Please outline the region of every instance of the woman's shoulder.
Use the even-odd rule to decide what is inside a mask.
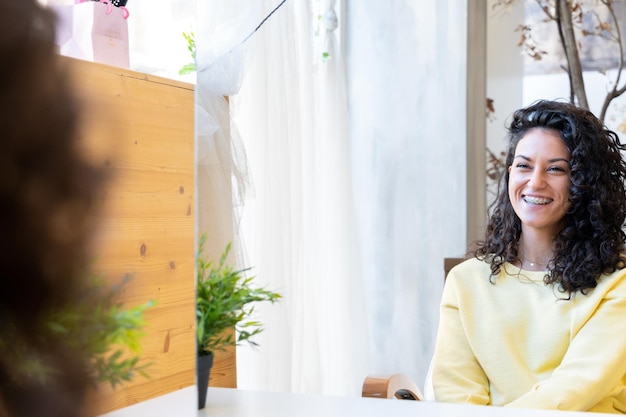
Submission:
[[[543,282],[544,272],[523,271],[523,275],[519,268],[507,262],[502,264],[499,271],[495,276],[491,268],[491,258],[481,258],[471,257],[461,262],[451,269],[447,275],[446,281],[450,280],[459,285],[484,285],[488,287],[497,282],[508,281],[508,277],[515,278],[515,281],[532,282],[536,281]]]
[[[442,302],[456,304],[461,298],[466,302],[470,299],[479,300],[487,293],[492,290],[490,278],[491,274],[490,264],[482,260],[475,258],[469,258],[459,263],[448,272],[444,286]]]
[[[463,268],[463,269],[467,268],[471,269],[478,268],[482,268],[484,267],[489,268],[489,262],[485,260],[476,258],[477,257],[468,257],[459,262],[453,269],[458,268]]]
[[[450,270],[447,275],[446,280],[472,279],[477,276],[488,277],[491,273],[490,264],[486,261],[473,257],[463,260],[452,268]]]
[[[604,293],[610,293],[613,297],[624,298],[626,297],[626,265],[625,267],[616,269],[614,272],[601,276],[598,280],[596,290],[600,290]]]

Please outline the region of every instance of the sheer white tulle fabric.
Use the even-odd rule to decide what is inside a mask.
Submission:
[[[214,250],[222,250],[229,241],[233,241],[233,254],[241,260],[243,251],[239,234],[240,219],[247,194],[251,191],[246,152],[236,126],[230,123],[231,117],[227,97],[237,94],[241,86],[247,55],[252,43],[243,42],[260,18],[263,10],[260,3],[247,0],[218,0],[207,2],[197,2],[196,55],[196,83],[195,108],[197,175],[197,213],[199,233],[207,233]]]

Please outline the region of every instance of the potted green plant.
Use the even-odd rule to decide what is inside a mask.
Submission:
[[[261,288],[251,286],[254,277],[246,276],[250,268],[238,270],[225,263],[232,247],[230,242],[226,247],[217,265],[203,258],[203,252],[206,236],[202,235],[200,239],[197,260],[196,306],[197,324],[197,360],[198,382],[198,405],[200,410],[205,407],[209,378],[215,352],[224,350],[228,347],[237,345],[243,342],[258,345],[252,338],[264,330],[261,323],[252,319],[255,303],[267,301],[273,303],[282,298],[280,294]],[[236,337],[232,334],[235,329]]]

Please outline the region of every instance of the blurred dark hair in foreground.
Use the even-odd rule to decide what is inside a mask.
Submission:
[[[93,221],[92,208],[102,184],[102,175],[84,160],[78,147],[79,105],[71,86],[71,80],[57,54],[54,42],[55,23],[53,14],[33,0],[0,0],[0,133],[0,240],[0,416],[56,416],[71,417],[81,415],[83,398],[90,381],[88,358],[67,334],[59,334],[50,324],[50,312],[63,311],[85,295],[85,279],[88,275],[89,240]]]

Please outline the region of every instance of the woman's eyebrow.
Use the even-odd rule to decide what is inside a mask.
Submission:
[[[551,159],[547,162],[552,162],[550,163],[562,161],[568,164],[569,166],[570,162],[569,159],[565,158],[558,157],[556,158]]]
[[[570,162],[569,159],[560,157],[556,157],[558,158],[553,158],[548,160],[550,163],[562,161],[568,164],[569,166]],[[531,161],[531,158],[528,157],[524,155],[519,154],[514,156],[514,159],[519,158],[523,159],[527,161]]]

